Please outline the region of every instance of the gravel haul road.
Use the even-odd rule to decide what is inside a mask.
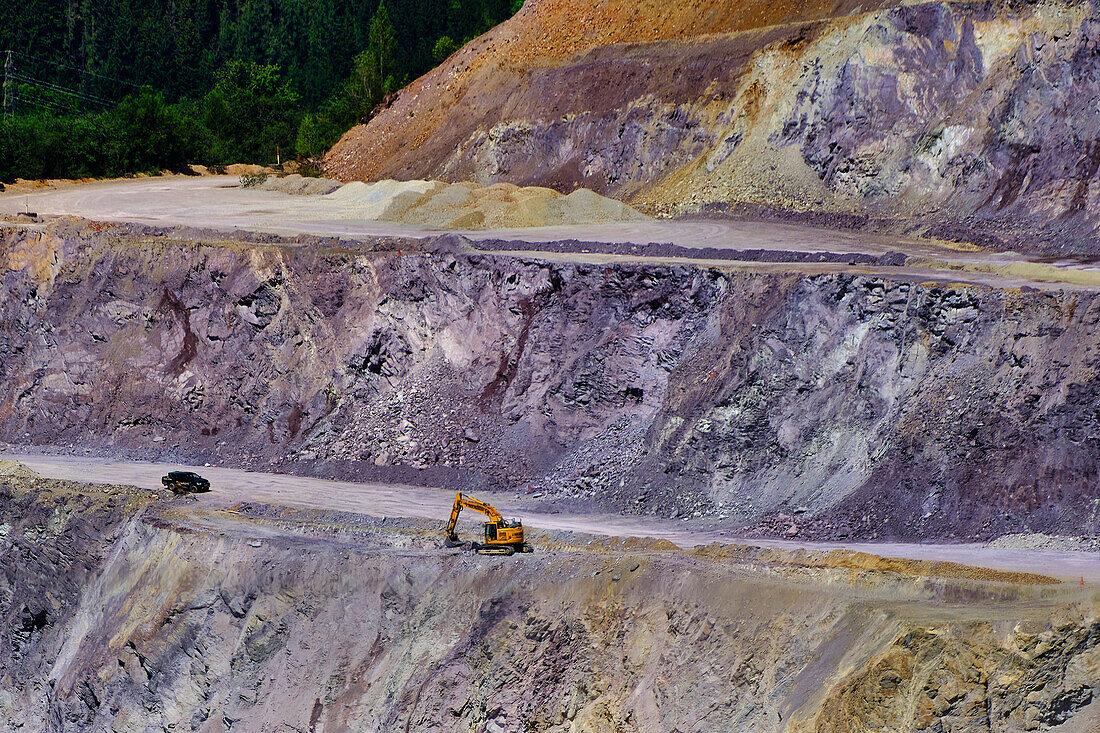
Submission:
[[[376,516],[437,519],[445,520],[454,499],[451,493],[437,489],[395,484],[341,482],[314,478],[213,467],[187,467],[168,464],[117,461],[96,458],[3,454],[0,458],[21,462],[45,477],[96,483],[128,484],[149,489],[161,489],[161,477],[171,470],[193,470],[212,480],[212,492],[198,497],[199,505],[209,509],[226,508],[245,501],[352,512]],[[1000,570],[1038,573],[1072,581],[1100,583],[1100,555],[1084,552],[1062,552],[992,548],[976,544],[955,544],[804,542],[781,540],[738,538],[735,534],[691,528],[690,522],[614,515],[540,513],[524,507],[515,494],[486,493],[478,495],[500,509],[505,516],[519,516],[526,526],[538,529],[568,531],[620,537],[636,536],[665,539],[685,549],[714,542],[789,549],[828,550],[843,549],[914,560],[945,561]],[[475,524],[468,513],[462,518],[468,529]]]
[[[1091,259],[1069,258],[1054,261],[1008,252],[980,251],[971,246],[918,238],[836,230],[786,223],[696,219],[688,220],[644,220],[503,229],[452,230],[472,240],[517,243],[574,243],[562,252],[502,245],[496,253],[598,263],[635,262],[654,264],[689,264],[708,267],[747,267],[755,270],[813,273],[843,271],[874,272],[913,279],[976,283],[1012,288],[1028,285],[1043,288],[1100,290],[1100,270]],[[0,194],[0,216],[13,216],[29,211],[41,216],[78,216],[94,220],[161,226],[187,226],[227,232],[245,231],[294,236],[300,234],[362,238],[391,236],[421,238],[437,236],[447,232],[397,223],[356,218],[356,210],[334,197],[295,196],[280,192],[242,188],[235,176],[171,177],[85,183],[35,191]],[[803,263],[761,261],[757,258],[713,259],[690,252],[710,250],[851,254],[875,258],[900,253],[906,258],[904,266],[869,266],[857,262]],[[576,247],[577,241],[609,245],[640,245],[641,251],[614,255]],[[668,256],[668,244],[686,248],[682,257]],[[664,245],[647,253],[646,246]]]
[[[382,236],[434,236],[441,231],[392,222],[350,218],[355,209],[337,198],[314,196],[293,196],[279,192],[242,188],[235,176],[171,177],[89,183],[28,193],[13,193],[0,196],[0,213],[15,214],[29,210],[44,216],[71,215],[106,221],[203,227],[226,231],[242,230],[289,234],[359,237]],[[905,246],[911,250],[920,240],[870,236],[788,224],[711,221],[649,221],[462,231],[471,238],[539,242],[574,238],[597,242],[649,244],[669,242],[685,246],[739,249],[748,247],[802,251],[866,252],[882,253]]]

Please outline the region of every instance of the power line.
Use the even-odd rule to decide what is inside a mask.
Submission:
[[[72,70],[85,75],[95,77],[130,86],[134,88],[140,89],[143,85],[91,71],[75,66],[28,54],[18,51],[9,50],[7,53],[17,55],[27,59],[44,63],[60,68]]]
[[[87,115],[87,112],[71,105],[61,102],[44,98],[34,98],[17,95],[13,95],[13,100],[24,104],[28,104],[40,108],[69,113],[79,116]]]
[[[76,90],[63,85],[39,78],[28,70],[16,69],[13,56],[17,55],[28,59],[41,61],[59,66],[65,65],[13,51],[8,51],[5,58],[3,82],[4,114],[6,118],[11,118],[16,100],[40,109],[65,114],[83,114],[87,112],[101,111],[115,105],[117,102],[85,90]],[[32,96],[27,94],[28,89],[37,93]],[[95,76],[90,72],[83,72],[91,76]]]
[[[87,102],[102,105],[106,107],[113,106],[116,102],[85,92],[75,91],[63,86],[42,80],[37,79],[13,72],[8,74],[9,78],[34,86],[42,87],[54,92],[79,98]]]
[[[42,100],[38,100],[18,97],[14,97],[14,101],[19,105],[20,111],[20,117],[24,117],[31,113],[38,111],[42,111],[47,112],[56,117],[71,116],[77,117],[82,115],[82,113],[68,106],[60,105]]]
[[[41,87],[51,91],[67,95],[80,98],[84,101],[111,106],[114,102],[90,93],[76,91],[64,86],[16,73],[9,75],[14,80],[35,87]]]
[[[46,99],[30,99],[17,97],[18,101],[35,106],[39,108],[50,112],[70,115],[74,117],[78,117],[86,124],[88,124],[100,133],[106,133],[107,130],[98,118],[90,115],[83,111],[67,105]]]
[[[65,114],[85,114],[91,112],[100,112],[116,105],[118,101],[87,90],[88,83],[80,83],[80,88],[74,88],[38,77],[46,74],[44,67],[38,66],[39,74],[33,71],[35,64],[43,64],[62,69],[68,69],[82,75],[86,82],[110,82],[134,88],[141,88],[137,84],[103,74],[99,74],[71,65],[9,49],[5,54],[3,75],[4,116],[11,117],[14,112],[15,101],[20,101],[40,109]],[[29,66],[25,63],[16,68],[14,56],[30,62]],[[32,97],[26,94],[28,86],[37,93]]]

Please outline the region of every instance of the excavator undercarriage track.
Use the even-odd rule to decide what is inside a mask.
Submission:
[[[476,552],[483,555],[505,555],[509,556],[515,554],[515,550],[510,546],[497,547],[493,546],[484,546],[477,549]]]

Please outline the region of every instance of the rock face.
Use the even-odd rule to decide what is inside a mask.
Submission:
[[[0,730],[28,730],[25,725],[37,722],[30,730],[44,730],[51,724],[49,666],[61,651],[85,592],[93,589],[115,541],[131,532],[138,518],[157,495],[127,487],[99,487],[90,491],[83,485],[0,474],[0,606],[3,610],[4,635],[0,641],[0,668],[4,677],[0,689]],[[74,693],[76,699],[95,700],[94,692],[84,682]]]
[[[472,489],[492,487],[545,493],[545,500],[665,516],[706,515],[725,526],[787,535],[876,538],[984,538],[1019,531],[1096,535],[1100,301],[1092,294],[930,286],[866,275],[799,275],[675,267],[554,263],[466,252],[450,238],[431,242],[220,241],[181,231],[150,232],[63,221],[45,230],[4,230],[0,262],[7,262],[0,289],[0,438],[12,443],[93,448],[145,459],[163,458]]]
[[[1094,106],[1100,92],[1100,16],[1094,3],[952,3],[799,4],[793,13],[774,3],[618,2],[535,0],[513,19],[471,43],[442,66],[408,87],[387,110],[347,134],[325,159],[330,170],[342,179],[435,178],[552,186],[564,191],[579,185],[661,213],[723,211],[748,203],[786,210],[857,213],[888,220],[894,228],[1051,251],[1097,252],[1100,121]]]
[[[247,504],[231,512],[200,510],[187,500],[153,504],[149,494],[0,476],[5,607],[29,612],[5,616],[0,731],[296,730],[521,731],[782,731],[947,730],[971,733],[1031,729],[1087,716],[1100,682],[1100,625],[1095,604],[1070,589],[801,566],[796,560],[755,556],[748,547],[681,554],[645,544],[569,543],[541,536],[539,552],[517,558],[492,558],[442,549],[425,527],[379,519]],[[985,607],[983,620],[949,602],[960,597]],[[26,563],[37,556],[48,571],[26,573]]]

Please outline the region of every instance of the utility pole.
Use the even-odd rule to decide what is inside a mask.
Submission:
[[[7,50],[6,59],[4,65],[3,92],[3,113],[5,118],[11,118],[13,111],[13,86],[12,73],[14,69],[12,50]]]

